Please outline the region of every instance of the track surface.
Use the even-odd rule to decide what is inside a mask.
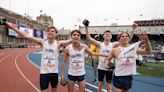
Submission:
[[[36,51],[40,51],[40,49],[26,48],[20,48],[18,49],[8,49],[0,50],[0,92],[40,92],[39,81],[39,73],[40,59],[41,53]],[[132,88],[132,92],[164,92],[164,79],[162,78],[155,78],[138,76],[134,76],[133,84]],[[91,66],[92,65],[86,64],[86,89],[87,87],[86,91],[91,92],[97,92],[97,84],[94,84],[93,81],[93,70]],[[59,84],[58,85],[58,92],[67,92],[67,88],[66,86],[64,87]],[[62,61],[62,57],[59,57],[59,61]],[[59,70],[62,62],[59,62]],[[79,90],[77,89],[79,88],[75,87],[75,92]],[[105,85],[103,91],[104,92],[106,92],[105,87]],[[50,92],[51,92],[50,88],[49,91]]]
[[[39,69],[37,68],[28,61],[27,56],[30,53],[34,51],[36,51],[39,49],[25,48],[21,48],[17,49],[17,48],[15,49],[8,49],[0,50],[0,92],[40,92],[39,81]],[[67,88],[66,86],[64,87],[59,84],[58,85],[58,92],[67,92]],[[75,89],[76,92],[79,89]],[[51,92],[50,88],[49,91],[50,92]]]

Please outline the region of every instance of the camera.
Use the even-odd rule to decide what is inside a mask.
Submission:
[[[89,22],[86,18],[83,22],[84,25],[87,26],[89,25]]]
[[[115,69],[115,64],[111,62],[108,63],[108,68],[106,69]]]
[[[63,87],[64,86],[67,84],[67,79],[64,78],[64,79],[60,81],[60,83]]]
[[[5,25],[6,23],[6,19],[4,17],[0,17],[0,25]]]

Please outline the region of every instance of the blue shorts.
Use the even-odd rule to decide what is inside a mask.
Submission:
[[[84,80],[85,79],[85,75],[77,76],[68,75],[68,79],[75,82],[78,81],[79,82]]]
[[[109,71],[103,70],[98,69],[98,79],[99,81],[103,81],[104,79],[104,75],[106,78],[106,82],[111,83],[113,75],[113,71]]]
[[[52,88],[56,88],[58,83],[58,74],[56,73],[51,73],[49,74],[40,74],[40,86],[41,90],[42,90],[48,89],[49,81],[50,83]]]
[[[113,80],[113,84],[116,88],[123,89],[127,90],[131,88],[132,84],[132,78],[133,80],[132,75],[126,76],[115,76],[114,74]]]

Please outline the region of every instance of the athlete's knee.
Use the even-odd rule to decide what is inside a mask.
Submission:
[[[103,84],[103,82],[99,82],[98,84],[99,88],[102,88]]]
[[[107,92],[112,92],[111,89],[111,85],[109,84],[106,85]]]

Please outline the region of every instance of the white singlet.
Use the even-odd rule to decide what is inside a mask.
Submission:
[[[136,75],[136,60],[137,54],[136,52],[141,42],[138,42],[134,43],[128,47],[123,47],[119,46],[121,52],[120,53],[118,57],[116,59],[115,57],[115,61],[116,67],[114,72],[115,74],[115,76],[125,76],[132,75]]]
[[[111,53],[113,46],[113,44],[111,42],[106,46],[104,42],[102,43],[101,44],[100,49],[100,53],[103,54],[107,54]],[[106,57],[99,56],[99,60],[98,69],[104,70],[108,70],[106,68],[107,66],[105,62],[104,61]],[[111,61],[112,61],[112,60],[111,59]]]
[[[71,75],[76,76],[80,76],[85,74],[85,65],[84,67],[85,63],[84,55],[86,48],[82,48],[81,50],[74,50],[72,45],[72,44],[68,46],[70,46],[69,51],[69,63],[68,74]]]
[[[52,44],[48,44],[48,41],[45,41],[43,45],[43,49],[42,53],[41,64],[40,72],[41,74],[54,73],[58,73],[58,57],[59,55],[58,50],[57,43],[55,40]]]

